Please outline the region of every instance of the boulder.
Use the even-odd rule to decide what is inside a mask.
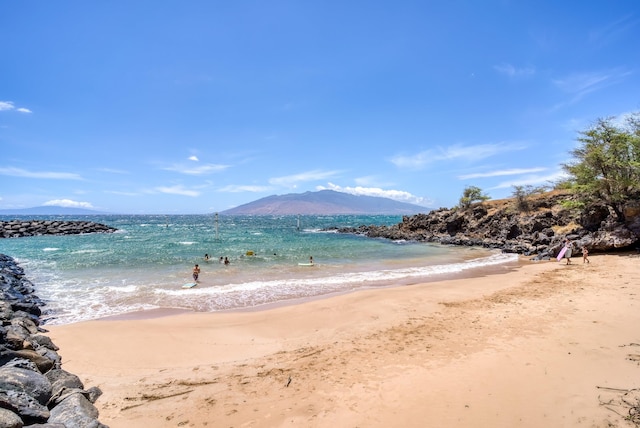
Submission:
[[[12,390],[21,391],[26,393],[35,399],[42,405],[46,405],[51,398],[52,390],[52,386],[46,376],[38,372],[26,369],[15,367],[0,367],[0,390]]]
[[[25,425],[21,418],[17,414],[10,410],[2,408],[0,408],[0,428],[21,428]]]
[[[60,423],[66,426],[71,427],[98,428],[107,428],[97,420],[98,415],[98,411],[92,403],[81,393],[75,393],[70,395],[52,409],[49,421],[51,423]]]

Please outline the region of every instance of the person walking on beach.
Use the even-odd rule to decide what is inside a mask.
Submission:
[[[589,263],[588,254],[588,250],[585,245],[582,248],[583,264],[586,262],[587,263]]]
[[[195,264],[192,275],[195,282],[197,282],[200,273],[200,269],[198,264]]]
[[[566,249],[564,257],[567,259],[567,265],[571,264],[572,246],[572,245],[571,241],[567,238],[565,241],[565,245]]]

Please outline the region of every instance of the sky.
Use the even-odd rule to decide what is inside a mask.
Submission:
[[[131,214],[199,214],[218,212],[268,196],[330,189],[355,194],[386,197],[431,208],[455,206],[467,186],[477,186],[493,199],[511,197],[515,186],[546,186],[560,180],[578,136],[599,118],[620,117],[640,110],[640,2],[636,0],[450,0],[346,0],[176,1],[41,1],[0,1],[0,210],[55,205]]]

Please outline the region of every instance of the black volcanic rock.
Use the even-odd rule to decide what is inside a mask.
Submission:
[[[500,249],[506,252],[533,255],[538,259],[547,259],[555,256],[561,250],[565,237],[573,241],[575,252],[584,246],[591,252],[598,252],[636,248],[640,242],[640,201],[630,201],[624,209],[626,221],[622,223],[618,222],[615,215],[604,205],[594,204],[582,210],[563,207],[563,203],[574,198],[571,194],[564,192],[553,192],[530,199],[531,209],[527,211],[517,211],[515,200],[509,199],[478,203],[466,209],[456,208],[449,209],[443,208],[426,213],[403,217],[402,223],[390,226],[362,226],[355,228],[341,228],[338,232],[359,234],[396,240],[400,239],[456,245],[477,246]]]
[[[111,227],[100,223],[85,221],[69,221],[47,220],[13,220],[9,221],[0,221],[0,238],[12,238],[28,236],[53,235],[64,235],[94,233],[111,233],[116,231],[117,229]]]
[[[374,215],[378,214],[395,215],[407,215],[428,211],[428,208],[418,205],[400,202],[388,198],[354,195],[328,190],[313,192],[307,192],[300,194],[272,195],[225,211],[220,214],[229,215],[299,215],[317,214],[322,215],[345,214]]]
[[[25,278],[24,271],[13,258],[0,253],[0,426],[5,427],[40,426],[55,427],[80,427],[109,428],[98,420],[98,411],[94,404],[102,392],[99,388],[93,387],[86,390],[78,377],[62,369],[62,359],[58,352],[59,348],[45,334],[46,330],[40,327],[40,307],[46,304],[34,294],[34,285]]]

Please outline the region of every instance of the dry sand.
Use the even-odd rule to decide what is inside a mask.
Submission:
[[[590,265],[575,257],[572,265],[555,262],[524,262],[521,268],[484,276],[384,289],[370,290],[261,311],[205,314],[185,314],[135,320],[104,320],[49,327],[52,339],[61,349],[63,368],[80,376],[87,386],[99,386],[105,394],[97,401],[101,421],[111,427],[342,427],[614,427],[635,426],[624,420],[630,408],[621,400],[636,400],[633,389],[640,388],[640,256],[636,254],[592,255]]]

